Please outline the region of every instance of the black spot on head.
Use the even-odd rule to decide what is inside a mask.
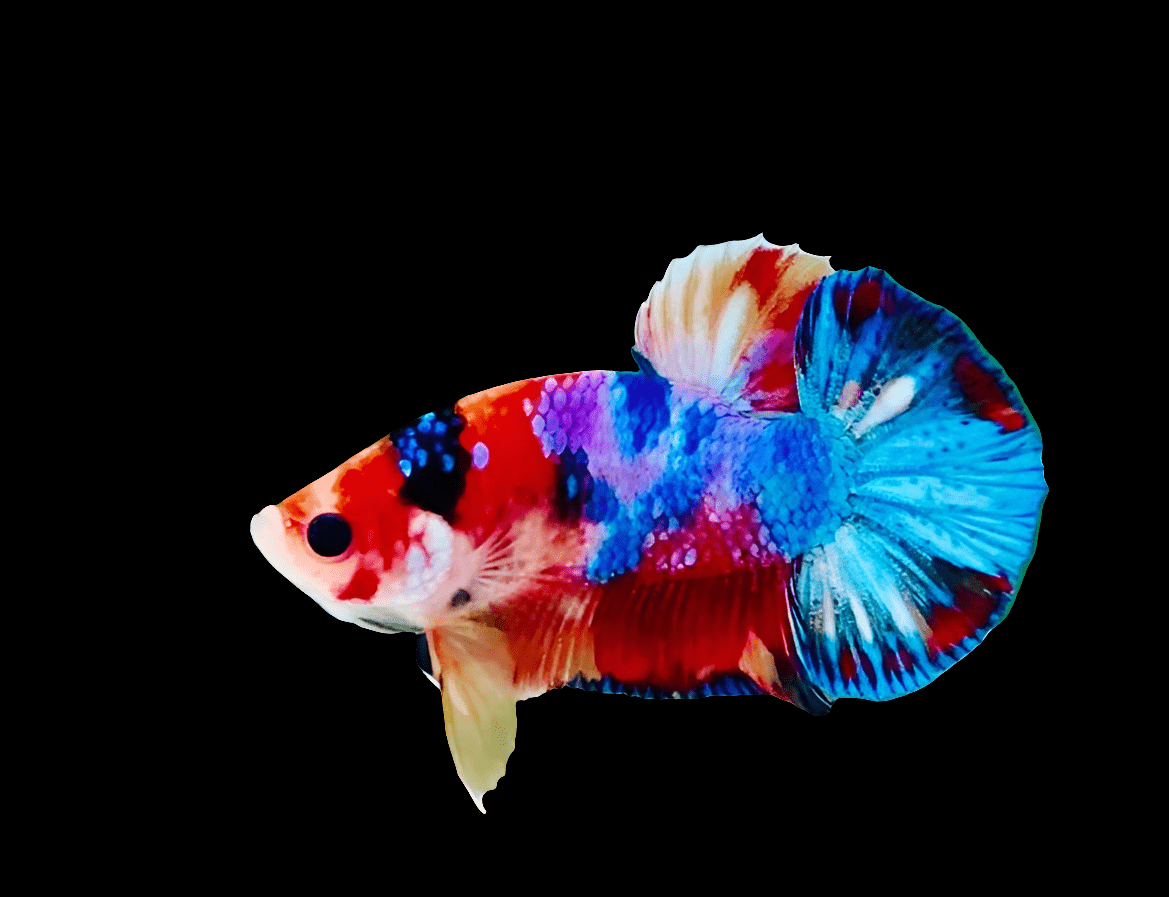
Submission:
[[[327,513],[316,516],[310,523],[307,532],[307,540],[310,548],[321,557],[334,557],[340,555],[349,547],[352,538],[350,526],[340,514]]]
[[[465,488],[465,477],[471,466],[471,455],[458,441],[466,422],[450,408],[428,414],[389,434],[399,455],[399,467],[407,479],[399,495],[418,508],[438,514],[453,524],[454,510]]]
[[[465,589],[459,589],[452,597],[450,603],[451,606],[456,608],[468,603],[472,600],[470,595]]]

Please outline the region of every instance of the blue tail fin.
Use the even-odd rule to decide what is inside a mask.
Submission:
[[[967,653],[1007,614],[1034,549],[1041,505],[1045,496],[1040,435],[1012,384],[957,317],[905,290],[882,271],[868,268],[858,272],[841,271],[824,278],[807,301],[797,330],[795,356],[801,410],[844,439],[855,462],[849,504],[852,512],[830,541],[810,549],[799,559],[794,587],[793,624],[799,654],[810,681],[829,697],[893,698],[922,687]]]

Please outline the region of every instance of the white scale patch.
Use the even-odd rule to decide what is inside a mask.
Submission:
[[[450,526],[440,516],[428,512],[416,511],[410,520],[408,530],[412,542],[405,555],[405,576],[403,586],[394,594],[393,604],[413,604],[429,598],[450,569],[453,556],[453,534]]]

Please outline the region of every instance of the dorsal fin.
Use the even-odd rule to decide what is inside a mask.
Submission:
[[[795,330],[803,305],[817,282],[832,271],[827,258],[804,253],[798,246],[775,246],[759,235],[754,239],[700,247],[684,258],[672,260],[662,280],[655,284],[638,313],[635,330],[635,348],[659,374],[672,380],[718,393],[745,411],[783,411],[798,408],[792,353]]]

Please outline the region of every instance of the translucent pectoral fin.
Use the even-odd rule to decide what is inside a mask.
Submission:
[[[443,688],[443,707],[446,732],[454,763],[461,780],[482,813],[486,811],[483,802],[484,795],[495,787],[505,771],[507,760],[514,748],[516,727],[516,699],[503,696],[491,696],[484,700],[468,703],[467,694],[457,689]]]
[[[484,795],[495,787],[505,772],[507,761],[514,748],[517,722],[516,702],[524,697],[514,685],[509,653],[500,634],[495,630],[479,626],[460,626],[452,631],[442,630],[431,634],[431,641],[438,659],[445,727],[449,745],[458,775],[482,813],[486,812],[483,801]]]

